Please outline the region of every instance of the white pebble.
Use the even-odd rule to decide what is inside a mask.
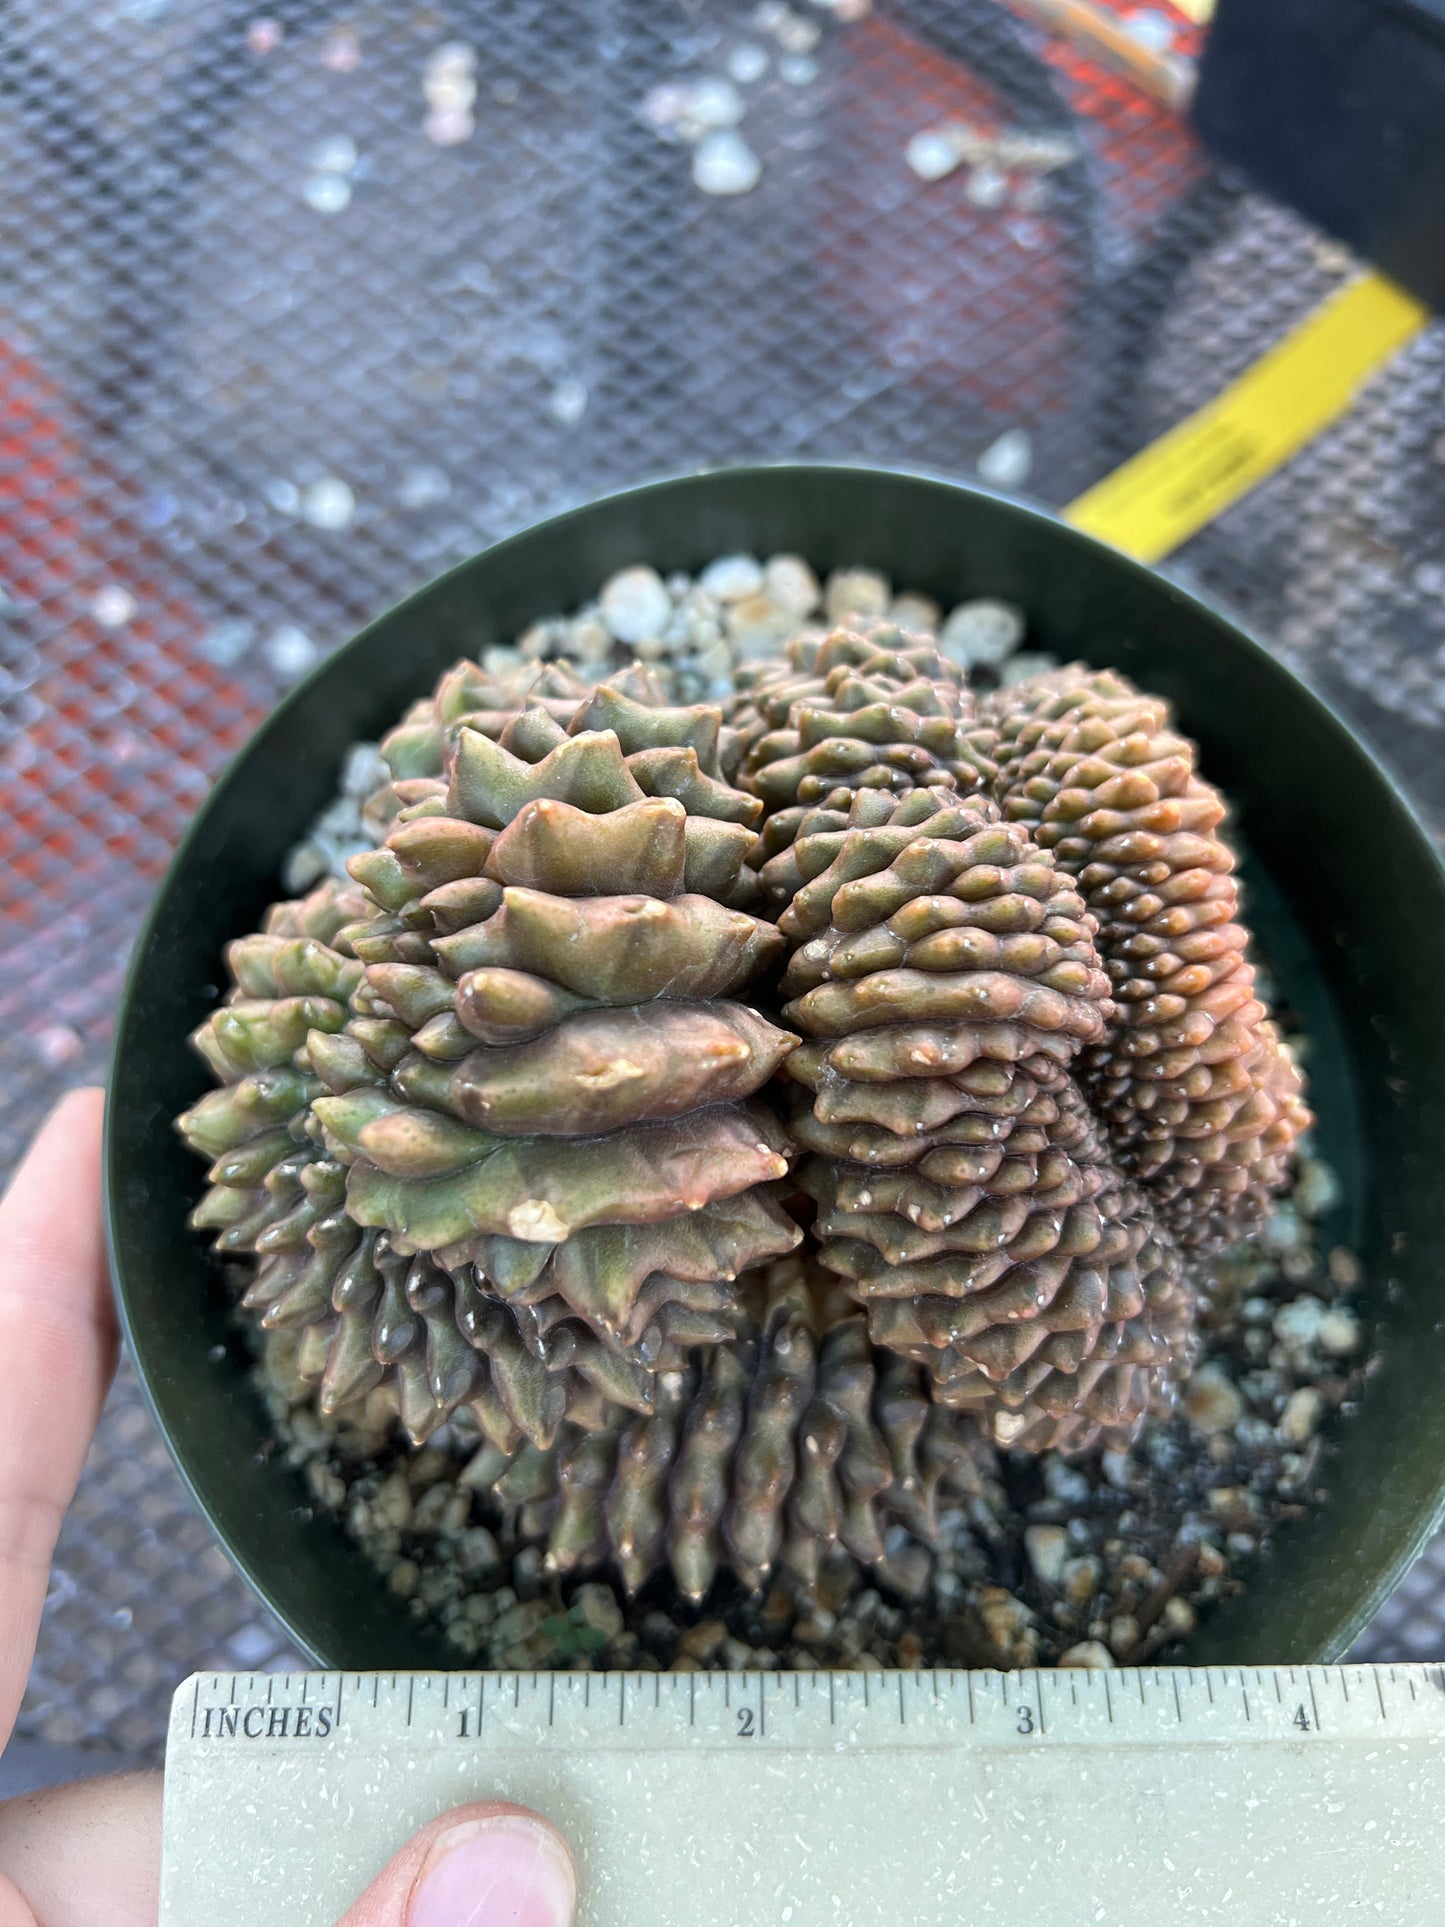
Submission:
[[[1286,1402],[1278,1422],[1278,1431],[1281,1439],[1288,1443],[1297,1445],[1305,1443],[1313,1434],[1324,1411],[1324,1401],[1318,1390],[1310,1386],[1304,1386],[1294,1391]]]
[[[1116,1489],[1127,1492],[1134,1488],[1134,1469],[1132,1460],[1126,1451],[1108,1449],[1101,1454],[1100,1465],[1109,1484]]]
[[[792,555],[780,554],[769,559],[764,568],[764,588],[770,599],[795,616],[805,619],[817,609],[821,600],[821,590],[816,574],[803,558]]]
[[[137,600],[130,590],[119,584],[108,584],[97,592],[91,603],[91,615],[104,628],[119,628],[131,621],[138,609]]]
[[[956,144],[942,128],[934,128],[921,131],[910,139],[905,149],[905,158],[912,171],[923,180],[931,182],[945,177],[960,165],[962,156]]]
[[[518,639],[517,652],[524,661],[541,661],[559,652],[559,648],[565,648],[566,626],[554,618],[540,621],[531,625]]]
[[[1161,1618],[1164,1627],[1173,1634],[1182,1637],[1192,1632],[1197,1624],[1197,1615],[1188,1601],[1176,1595],[1167,1600],[1163,1608]]]
[[[1355,1290],[1362,1281],[1362,1270],[1356,1256],[1344,1246],[1337,1246],[1330,1251],[1327,1261],[1327,1270],[1331,1283],[1341,1290]]]
[[[1109,1644],[1116,1656],[1124,1657],[1136,1647],[1140,1637],[1138,1622],[1132,1614],[1119,1614],[1112,1619],[1109,1626]]]
[[[1013,605],[993,599],[978,599],[959,605],[950,613],[940,634],[939,645],[942,653],[961,665],[995,667],[1017,647],[1024,637],[1026,626],[1021,612]]]
[[[580,664],[597,664],[605,662],[611,654],[612,638],[605,623],[593,617],[578,619],[570,627],[564,652]]]
[[[1007,1644],[1026,1631],[1034,1617],[1032,1610],[1013,1594],[1002,1588],[985,1587],[979,1597],[979,1615],[990,1635],[996,1643]],[[994,1418],[997,1430],[997,1418],[1003,1416],[1022,1416],[997,1413]]]
[[[463,65],[445,66],[434,65],[428,69],[423,81],[423,91],[431,108],[438,112],[470,112],[475,103],[477,88],[472,69]]]
[[[451,491],[450,479],[444,471],[432,465],[422,464],[406,470],[397,487],[397,501],[401,507],[411,510],[418,510],[433,506],[447,499]]]
[[[995,440],[978,458],[977,471],[981,479],[996,487],[1011,488],[1022,486],[1027,480],[1032,467],[1032,440],[1027,430],[1016,428],[1007,431]]]
[[[319,650],[308,634],[297,625],[285,623],[272,634],[265,647],[266,657],[274,671],[287,680],[296,680],[310,669],[319,658]]]
[[[603,587],[599,603],[603,620],[616,640],[632,646],[661,634],[671,614],[671,600],[659,573],[649,566],[639,565],[617,572]]]
[[[1060,1584],[1065,1560],[1069,1550],[1068,1534],[1062,1526],[1047,1524],[1030,1526],[1025,1531],[1024,1538],[1027,1555],[1037,1577],[1044,1585],[1055,1586]]]
[[[728,57],[727,63],[728,71],[732,79],[742,85],[748,85],[756,82],[766,74],[770,60],[765,49],[755,43],[746,43],[735,48]]]
[[[928,597],[914,594],[904,594],[894,599],[887,613],[888,620],[911,633],[932,636],[936,635],[942,620],[942,611],[938,604]]]
[[[559,382],[553,390],[549,403],[552,414],[565,425],[573,425],[582,418],[588,405],[589,393],[587,386],[578,378],[568,377]]]
[[[356,504],[354,493],[347,483],[335,476],[325,476],[307,486],[301,495],[300,511],[303,519],[319,529],[334,531],[346,528],[353,519]]]
[[[389,771],[376,743],[358,742],[349,749],[342,769],[341,788],[343,795],[364,800],[389,780]]]
[[[1318,1158],[1309,1158],[1302,1161],[1292,1197],[1295,1207],[1305,1219],[1316,1219],[1324,1215],[1339,1199],[1342,1190],[1333,1168]]]
[[[684,121],[700,136],[708,131],[733,128],[739,124],[743,116],[743,101],[737,89],[729,80],[719,77],[709,77],[698,81],[689,89]]]
[[[1232,1431],[1244,1413],[1243,1401],[1237,1388],[1218,1365],[1206,1365],[1192,1376],[1184,1390],[1183,1403],[1190,1422],[1198,1431],[1207,1436],[1222,1434]]]
[[[702,573],[699,579],[700,586],[721,603],[742,601],[759,593],[764,588],[764,571],[758,561],[750,555],[734,554],[715,559]]]
[[[355,168],[358,160],[358,152],[354,141],[346,134],[326,138],[313,149],[309,164],[315,171],[342,174],[348,174]]]
[[[686,85],[675,82],[665,82],[653,87],[645,97],[640,110],[641,118],[664,140],[674,142],[682,139],[681,126],[687,112],[690,90]]]
[[[1097,1592],[1103,1569],[1100,1560],[1090,1554],[1067,1559],[1061,1569],[1060,1579],[1065,1596],[1071,1603],[1078,1605],[1086,1604]]]
[[[1283,1204],[1278,1206],[1264,1226],[1261,1235],[1261,1242],[1266,1248],[1279,1252],[1292,1250],[1300,1246],[1304,1238],[1304,1230],[1299,1216],[1291,1205]]]
[[[482,665],[488,674],[503,682],[522,667],[522,657],[519,650],[494,642],[482,652]]]
[[[1105,1646],[1097,1640],[1086,1640],[1071,1647],[1061,1654],[1057,1661],[1058,1668],[1097,1670],[1114,1669],[1116,1662]]]
[[[1319,1321],[1318,1342],[1322,1350],[1333,1356],[1348,1356],[1360,1347],[1362,1336],[1360,1323],[1355,1314],[1343,1307],[1332,1307],[1324,1311]]]
[[[892,590],[888,578],[878,571],[866,568],[836,569],[828,578],[825,595],[825,608],[829,621],[842,624],[852,617],[870,620],[883,617],[892,599]]]
[[[199,652],[208,660],[222,666],[229,666],[241,658],[254,640],[255,624],[243,618],[229,618],[218,623],[201,637],[197,645]]]
[[[343,175],[325,172],[312,175],[305,185],[304,198],[311,209],[324,214],[340,213],[349,205],[352,191],[349,183]]]
[[[374,1502],[374,1510],[387,1524],[398,1530],[405,1530],[411,1523],[413,1506],[410,1489],[403,1474],[398,1472],[388,1477],[378,1489]]]
[[[465,143],[475,133],[475,119],[469,108],[449,107],[433,107],[424,118],[423,130],[428,140],[439,147],[448,147]]]
[[[992,210],[1002,205],[1008,194],[1008,178],[1004,171],[991,163],[972,168],[965,187],[966,198],[979,209]]]
[[[1088,1477],[1057,1455],[1050,1455],[1044,1459],[1042,1470],[1046,1490],[1050,1497],[1068,1504],[1082,1504],[1090,1498],[1092,1489]]]
[[[764,595],[760,594],[729,605],[727,613],[727,630],[739,658],[749,660],[775,655],[780,650],[795,630],[795,621],[787,611],[781,609]]]
[[[1059,657],[1045,652],[1019,651],[1008,657],[999,668],[1000,683],[1005,687],[1013,686],[1060,667]]]
[[[791,86],[807,86],[817,79],[820,71],[818,62],[808,54],[786,54],[780,59],[778,72],[781,78]]]
[[[1324,1308],[1319,1299],[1310,1294],[1304,1294],[1280,1308],[1273,1319],[1273,1331],[1281,1343],[1290,1351],[1306,1350],[1318,1341],[1323,1320]]]
[[[754,152],[736,131],[722,130],[706,134],[695,150],[692,170],[694,183],[702,192],[714,196],[742,195],[756,186],[761,176],[761,164]]]
[[[811,53],[817,46],[821,38],[822,27],[815,21],[807,19],[784,7],[778,16],[772,30],[780,46],[791,54]]]

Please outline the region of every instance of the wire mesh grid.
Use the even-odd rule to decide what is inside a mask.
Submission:
[[[101,1073],[129,943],[172,846],[215,772],[289,682],[365,620],[426,578],[535,516],[640,476],[754,456],[834,455],[971,473],[1008,434],[1013,480],[1060,504],[1208,397],[1353,270],[1340,248],[1212,171],[1176,118],[991,0],[857,0],[741,7],[700,0],[445,0],[427,6],[157,0],[14,0],[0,6],[0,1071],[0,1163],[9,1164],[60,1087]],[[1176,566],[1235,607],[1334,694],[1445,823],[1445,328],[1435,325],[1399,356],[1347,418],[1183,551]],[[124,1367],[65,1529],[21,1731],[144,1756],[158,1749],[170,1686],[192,1668],[285,1666],[296,1661],[193,1512]],[[972,166],[929,182],[907,163],[909,138],[946,122],[1053,137],[1059,164],[1043,178]],[[1362,1656],[1435,1656],[1445,1627],[1445,1553],[1437,1546],[1368,1633]],[[719,155],[759,176],[748,192],[722,196],[665,113],[706,80]],[[1120,3],[1141,33],[1191,47],[1184,13]]]

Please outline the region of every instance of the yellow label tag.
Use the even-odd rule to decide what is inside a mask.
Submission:
[[[1216,0],[1171,0],[1174,7],[1196,25],[1207,25],[1212,19],[1216,10]]]
[[[1332,297],[1211,403],[1193,414],[1070,504],[1063,516],[1075,525],[1148,563],[1162,558],[1266,478],[1351,405],[1363,383],[1428,322],[1429,310],[1379,274],[1367,274]]]

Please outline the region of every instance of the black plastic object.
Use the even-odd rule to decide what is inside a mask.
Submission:
[[[299,1477],[268,1459],[268,1425],[218,1271],[184,1221],[203,1184],[202,1165],[179,1143],[170,1121],[208,1085],[186,1036],[214,1004],[225,941],[257,926],[288,847],[332,794],[347,745],[380,732],[457,657],[513,637],[534,618],[584,601],[614,569],[639,560],[690,571],[723,552],[796,550],[820,568],[868,562],[947,605],[968,596],[1001,595],[1026,609],[1032,646],[1120,668],[1170,700],[1202,747],[1204,770],[1230,794],[1251,856],[1251,913],[1285,997],[1309,1034],[1321,1147],[1343,1176],[1345,1200],[1331,1233],[1359,1243],[1383,1360],[1355,1418],[1336,1422],[1325,1467],[1331,1503],[1284,1533],[1246,1591],[1201,1628],[1194,1656],[1230,1663],[1321,1661],[1339,1655],[1396,1581],[1436,1521],[1445,1488],[1445,1299],[1440,1172],[1445,1152],[1445,871],[1408,805],[1345,722],[1234,623],[1159,575],[1038,511],[981,490],[926,477],[858,468],[783,466],[732,469],[639,487],[570,512],[501,543],[424,588],[335,654],[283,703],[217,785],[175,859],[136,951],[118,1030],[106,1157],[112,1260],[127,1333],[155,1411],[183,1474],[229,1551],[298,1644],[328,1665],[350,1668],[447,1665],[449,1650],[392,1598],[335,1521],[313,1515]]]
[[[1305,214],[1436,309],[1445,309],[1445,0],[1221,0],[1203,57],[1193,115],[1197,128],[1217,157],[1240,168],[1252,182]]]

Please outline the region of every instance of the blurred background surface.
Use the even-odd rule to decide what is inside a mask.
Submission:
[[[1123,60],[1050,31],[1060,0],[865,0],[731,6],[726,0],[492,0],[250,6],[219,0],[0,0],[0,1166],[8,1167],[59,1090],[101,1076],[129,946],[170,851],[218,768],[289,684],[369,617],[430,576],[538,515],[642,476],[763,455],[858,458],[978,476],[1060,506],[1216,392],[1359,268],[1343,248],[1211,164],[1180,117],[1206,5],[1110,1]],[[1345,417],[1171,560],[1173,571],[1228,604],[1347,711],[1399,774],[1438,834],[1445,817],[1445,324],[1434,323],[1401,352]],[[62,1542],[21,1736],[135,1755],[159,1751],[171,1689],[188,1671],[296,1664],[190,1505],[124,1366]],[[1437,1658],[1445,1647],[1445,1546],[1437,1542],[1355,1650],[1360,1659]]]

